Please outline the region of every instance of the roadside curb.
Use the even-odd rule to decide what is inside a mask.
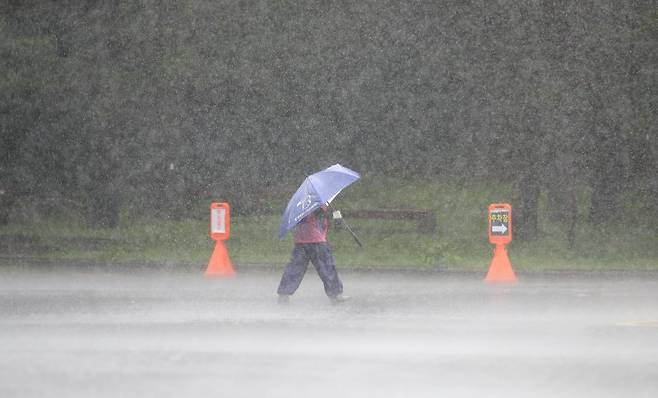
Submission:
[[[207,264],[178,262],[156,263],[117,263],[98,261],[64,261],[14,256],[0,256],[0,268],[4,267],[15,269],[32,269],[36,268],[45,269],[73,269],[118,272],[151,272],[155,271],[176,273],[189,272],[203,274]],[[594,276],[605,279],[630,278],[643,278],[658,279],[658,270],[623,270],[619,269],[605,270],[558,270],[547,269],[543,270],[514,270],[519,277],[557,279],[580,278],[587,276]],[[455,277],[484,278],[487,271],[485,266],[480,270],[472,269],[429,268],[397,267],[384,266],[380,267],[368,266],[338,267],[339,274],[395,274],[418,275],[441,275]],[[250,263],[235,263],[234,267],[237,273],[256,273],[260,272],[279,273],[284,269],[285,264]]]

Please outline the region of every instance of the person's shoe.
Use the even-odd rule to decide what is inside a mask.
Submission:
[[[278,296],[278,300],[277,300],[279,304],[288,304],[290,300],[290,295],[284,294],[279,294]]]
[[[342,294],[337,295],[332,297],[330,297],[331,302],[334,303],[339,303],[347,301],[350,299],[350,296],[346,296]]]

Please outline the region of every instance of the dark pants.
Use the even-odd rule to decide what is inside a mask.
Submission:
[[[297,290],[304,276],[308,266],[309,261],[313,264],[324,285],[325,292],[330,297],[335,297],[343,292],[343,286],[338,276],[335,266],[335,261],[330,246],[326,243],[309,243],[307,244],[295,244],[292,253],[291,259],[285,269],[280,283],[278,289],[279,294],[291,295]]]

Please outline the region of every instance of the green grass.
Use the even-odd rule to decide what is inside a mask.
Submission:
[[[359,248],[347,231],[333,229],[330,238],[339,267],[381,267],[486,271],[492,256],[492,248],[487,241],[487,206],[492,202],[510,202],[511,191],[509,187],[469,186],[432,182],[413,182],[388,179],[364,180],[348,188],[334,204],[335,208],[424,208],[434,210],[439,230],[431,234],[418,232],[413,221],[347,220],[364,243],[364,248]],[[214,242],[208,237],[208,221],[187,220],[178,222],[147,219],[131,219],[129,224],[126,220],[118,229],[87,229],[78,223],[48,220],[27,225],[15,224],[0,228],[0,235],[26,238],[32,243],[23,254],[47,260],[139,264],[206,264],[212,252]],[[515,271],[548,270],[658,270],[658,234],[647,226],[623,226],[594,227],[583,222],[579,223],[574,247],[569,249],[563,228],[540,217],[541,234],[538,240],[531,242],[513,242],[507,249]],[[288,260],[292,246],[290,235],[280,242],[277,237],[279,214],[267,216],[232,216],[231,235],[227,245],[232,261],[238,265],[263,264],[283,266]]]

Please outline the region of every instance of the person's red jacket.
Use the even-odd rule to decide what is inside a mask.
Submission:
[[[319,243],[327,241],[327,234],[330,224],[326,208],[320,208],[302,220],[295,228],[293,237],[295,243]]]

